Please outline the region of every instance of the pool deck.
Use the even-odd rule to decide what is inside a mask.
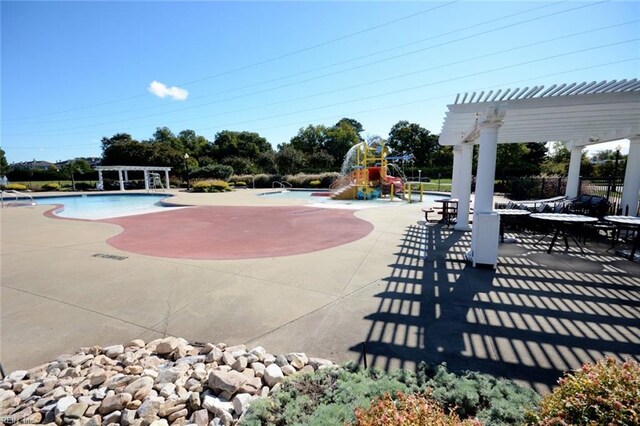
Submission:
[[[168,243],[154,255],[115,248],[106,241],[122,233],[120,224],[50,218],[44,215],[46,206],[7,208],[1,210],[1,297],[0,360],[6,372],[37,365],[81,346],[120,344],[135,338],[149,340],[168,335],[180,336],[192,341],[260,345],[277,354],[299,351],[341,362],[351,360],[363,362],[362,347],[365,342],[368,364],[383,368],[414,367],[419,361],[445,362],[453,369],[471,369],[513,379],[546,393],[562,372],[608,355],[640,359],[640,265],[604,251],[607,246],[589,243],[584,257],[576,250],[546,254],[547,243],[537,244],[526,238],[520,244],[501,244],[497,270],[472,268],[463,258],[470,244],[470,232],[457,232],[437,224],[422,226],[422,204],[388,203],[351,211],[355,217],[373,228],[361,238],[313,252],[241,259],[219,260],[168,257],[178,248],[167,233],[176,224],[156,222],[157,235],[167,234]],[[178,194],[171,202],[199,206],[234,207],[305,206],[305,200],[256,197],[265,190],[244,190],[222,194]],[[249,243],[252,237],[239,235],[240,241]],[[273,228],[274,235],[283,234],[283,229]],[[426,246],[427,259],[420,259]]]

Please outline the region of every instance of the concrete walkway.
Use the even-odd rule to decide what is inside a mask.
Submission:
[[[121,233],[122,227],[109,223],[55,219],[44,216],[45,206],[2,209],[2,247],[0,357],[6,371],[31,367],[79,347],[123,343],[137,337],[148,340],[167,335],[181,336],[191,341],[260,345],[275,353],[299,351],[339,361],[363,361],[363,341],[369,364],[388,369],[400,367],[413,368],[418,361],[445,362],[453,369],[473,369],[517,380],[545,393],[564,370],[608,356],[640,358],[640,265],[603,251],[605,246],[587,245],[587,257],[572,249],[567,253],[547,255],[545,242],[537,246],[529,238],[520,244],[502,244],[497,270],[475,269],[463,260],[470,243],[470,233],[455,232],[439,225],[420,226],[422,204],[372,204],[354,214],[373,225],[373,231],[359,240],[328,249],[290,256],[231,260],[200,260],[161,258],[116,249],[105,241]],[[231,206],[302,205],[305,201],[256,197],[256,192],[248,190],[225,194],[180,194],[174,202],[186,204]],[[427,259],[420,259],[426,247]]]

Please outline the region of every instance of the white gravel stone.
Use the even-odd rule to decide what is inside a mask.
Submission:
[[[272,387],[279,383],[283,380],[284,376],[282,369],[278,365],[274,363],[266,367],[263,378],[266,384],[270,387]]]

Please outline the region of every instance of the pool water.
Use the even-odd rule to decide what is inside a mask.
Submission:
[[[34,199],[38,205],[61,204],[65,206],[53,213],[57,216],[71,218],[93,220],[149,213],[165,210],[168,206],[161,203],[160,201],[172,196],[168,194],[120,194],[118,195],[88,195],[74,196],[40,197]]]
[[[342,204],[346,204],[350,205],[359,204],[364,207],[371,204],[386,204],[390,203],[390,198],[379,198],[371,200],[335,200],[328,196],[318,196],[312,194],[325,193],[328,191],[316,190],[283,190],[285,191],[267,192],[259,195],[259,196],[271,198],[300,199],[307,200],[312,203]],[[435,200],[443,197],[441,194],[437,195],[424,193],[422,203],[429,205],[436,205]],[[414,203],[419,202],[420,198],[419,193],[413,193],[411,198]],[[404,198],[394,197],[394,202],[405,202]]]

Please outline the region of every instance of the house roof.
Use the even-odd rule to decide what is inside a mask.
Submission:
[[[640,80],[630,80],[555,84],[546,89],[542,86],[519,88],[458,95],[454,103],[449,105],[439,140],[440,145],[454,145],[467,142],[472,143],[478,138],[480,126],[484,123],[499,123],[498,143],[511,143],[556,141],[571,142],[576,146],[581,146],[632,137],[640,134]]]

